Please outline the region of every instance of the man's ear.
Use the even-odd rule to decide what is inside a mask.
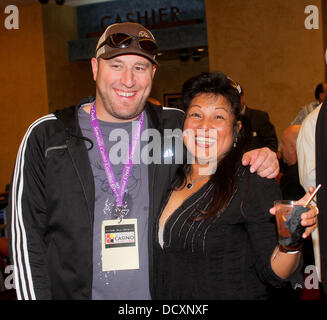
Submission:
[[[157,69],[157,67],[154,63],[153,66],[152,75],[152,79],[153,79]]]
[[[98,61],[97,59],[93,57],[91,60],[91,62],[93,77],[93,78],[95,82],[97,78],[98,68]]]
[[[322,101],[323,103],[325,96],[325,92],[321,92],[319,95],[319,102]]]
[[[234,128],[235,130],[235,131],[236,134],[237,136],[240,131],[242,127],[242,122],[241,121],[237,121]]]

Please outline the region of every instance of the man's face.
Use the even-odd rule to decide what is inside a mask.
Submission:
[[[151,92],[153,78],[157,67],[151,63],[148,59],[137,55],[123,55],[108,60],[91,58],[93,77],[96,82],[96,106],[98,119],[111,122],[130,121],[137,118],[140,113],[144,110],[145,103]]]

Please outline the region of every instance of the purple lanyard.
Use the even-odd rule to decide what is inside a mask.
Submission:
[[[113,192],[116,198],[116,207],[123,207],[123,200],[130,174],[132,170],[133,162],[134,157],[136,148],[140,140],[141,133],[143,129],[144,120],[144,116],[143,112],[139,117],[137,128],[130,145],[126,163],[123,170],[121,179],[120,186],[117,186],[117,184],[107,151],[106,149],[101,131],[96,114],[95,101],[91,107],[90,114],[90,119],[96,142],[97,147],[100,155],[108,181],[109,185]]]

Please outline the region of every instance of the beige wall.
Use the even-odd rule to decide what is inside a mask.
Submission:
[[[276,127],[279,137],[282,130],[288,126],[302,105],[309,103],[314,100],[314,90],[317,84],[325,79],[324,46],[321,20],[319,30],[307,30],[304,26],[305,15],[304,10],[307,5],[317,5],[321,10],[321,0],[247,0],[206,0],[207,29],[209,46],[210,70],[221,70],[243,85],[246,93],[246,99],[249,106],[267,111]]]
[[[3,23],[0,24],[0,57],[1,61],[0,80],[1,85],[0,92],[2,103],[0,134],[0,142],[2,147],[0,161],[0,192],[4,191],[5,185],[10,182],[11,175],[19,145],[29,125],[41,116],[60,108],[75,104],[82,98],[94,94],[95,88],[91,73],[90,61],[72,62],[68,61],[68,52],[67,41],[77,39],[77,29],[76,8],[67,6],[60,6],[49,3],[43,6],[36,1],[27,1],[28,3],[13,1],[19,10],[19,30],[6,30]],[[0,8],[3,13],[5,8]]]
[[[10,182],[11,175],[19,145],[29,125],[38,118],[48,112],[48,101],[46,81],[42,25],[42,11],[39,3],[18,6],[19,10],[19,30],[6,30],[2,20],[0,24],[0,59],[1,63],[0,76],[0,94],[1,98],[0,127],[0,143],[1,147],[0,166],[0,192],[3,192],[6,184]],[[4,8],[0,6],[0,11],[4,13]]]
[[[204,57],[199,61],[193,61],[191,58],[187,61],[183,62],[178,59],[172,60],[161,61],[160,66],[157,71],[155,77],[152,91],[151,96],[155,98],[164,104],[164,94],[181,93],[182,84],[189,78],[200,73],[200,72],[209,71],[209,64],[208,57]]]
[[[76,8],[69,6],[59,6],[53,3],[49,3],[46,5],[42,6],[43,16],[43,23],[46,70],[48,94],[48,104],[50,113],[54,111],[70,105],[74,105],[80,100],[85,97],[90,96],[95,94],[95,86],[92,77],[90,61],[69,62],[68,57],[68,47],[67,42],[70,40],[78,39],[77,28]]]

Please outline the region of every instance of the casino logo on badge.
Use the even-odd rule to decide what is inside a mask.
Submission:
[[[114,241],[114,234],[110,233],[112,234],[106,234],[106,236],[105,243],[108,244],[115,242]]]
[[[135,230],[133,225],[121,225],[123,226],[106,227],[105,234],[105,247],[108,248],[118,247],[135,246]]]

